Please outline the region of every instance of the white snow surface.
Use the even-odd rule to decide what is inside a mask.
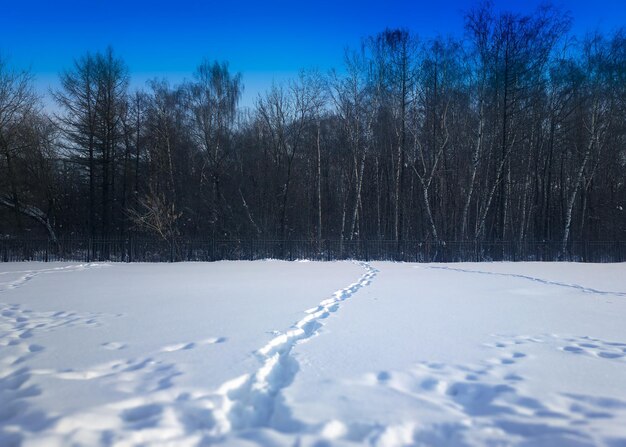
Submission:
[[[132,445],[337,446],[589,445],[626,446],[626,264],[510,263],[412,264],[406,263],[244,261],[240,262],[156,264],[0,263],[0,446],[128,446]]]

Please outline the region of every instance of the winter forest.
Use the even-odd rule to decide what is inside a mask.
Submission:
[[[626,143],[626,33],[622,30],[573,35],[568,12],[546,5],[529,15],[496,11],[486,2],[466,12],[464,29],[451,36],[424,36],[414,29],[387,29],[363,39],[361,47],[345,49],[345,65],[330,72],[304,69],[299,77],[260,94],[251,108],[239,105],[246,74],[232,72],[227,61],[203,60],[185,82],[176,85],[158,78],[136,91],[129,88],[130,73],[122,56],[111,47],[76,56],[75,63],[59,74],[60,84],[44,96],[36,93],[31,73],[14,68],[9,57],[0,60],[0,233],[6,238],[30,236],[55,238],[73,235],[108,238],[134,233],[165,239],[179,236],[211,239],[284,240],[487,241],[553,241],[564,246],[572,241],[617,241],[626,239]]]

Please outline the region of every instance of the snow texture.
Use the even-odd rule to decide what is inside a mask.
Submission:
[[[626,445],[626,264],[523,263],[429,264],[259,261],[167,264],[72,264],[0,263],[0,446],[25,445],[171,445],[302,446],[367,445],[381,446],[444,445],[603,445],[611,447]]]

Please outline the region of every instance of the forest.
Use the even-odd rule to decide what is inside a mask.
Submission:
[[[277,83],[257,97],[252,108],[240,105],[246,75],[232,72],[227,61],[202,60],[187,81],[174,85],[166,79],[154,79],[138,90],[130,89],[130,72],[123,58],[110,47],[78,56],[59,76],[58,86],[43,97],[35,92],[33,73],[12,67],[10,59],[0,59],[0,238],[123,237],[132,233],[167,240],[178,237],[203,238],[208,240],[421,241],[438,244],[455,241],[551,241],[565,247],[573,241],[626,241],[626,119],[626,33],[622,30],[572,35],[569,14],[548,4],[529,14],[498,12],[488,3],[480,3],[465,14],[464,27],[455,36],[420,36],[419,30],[387,29],[362,39],[360,47],[345,49],[344,65],[328,73],[308,68],[290,82]]]

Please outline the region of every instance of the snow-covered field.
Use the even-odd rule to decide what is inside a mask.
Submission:
[[[605,445],[609,447],[626,446],[626,264],[489,263],[461,264],[332,263],[260,261],[168,264],[59,264],[28,263],[0,264],[0,445],[265,445],[331,446],[338,445]]]

